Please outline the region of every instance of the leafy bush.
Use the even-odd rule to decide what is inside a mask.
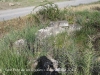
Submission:
[[[40,7],[42,8],[38,11],[36,13],[34,16],[36,22],[38,23],[44,21],[46,22],[48,20],[53,21],[57,20],[61,20],[65,19],[65,17],[62,11],[60,10],[59,9],[57,5],[51,2],[45,2],[47,3],[37,6],[33,11],[37,8]]]

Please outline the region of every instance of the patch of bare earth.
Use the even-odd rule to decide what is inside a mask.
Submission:
[[[12,3],[13,2],[0,2],[0,10],[12,9],[22,7],[20,4],[21,3],[16,2]],[[11,6],[11,4],[12,4],[12,5]]]

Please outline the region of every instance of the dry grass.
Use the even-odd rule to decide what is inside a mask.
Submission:
[[[0,37],[2,37],[6,34],[10,32],[12,30],[19,30],[23,29],[26,25],[26,23],[28,19],[27,15],[26,17],[18,18],[6,21],[0,22]]]
[[[12,29],[16,30],[20,30],[24,28],[27,24],[25,23],[29,22],[29,24],[32,24],[33,23],[33,19],[30,18],[29,20],[29,16],[25,16],[25,17],[14,19],[8,21],[0,22],[0,37],[4,36],[5,34],[10,32]],[[96,3],[87,5],[80,5],[76,7],[70,7],[71,10],[77,11],[88,10],[93,10],[90,8],[99,7],[100,7],[100,2]],[[69,8],[68,7],[68,9],[69,9]]]
[[[70,7],[71,10],[75,11],[79,11],[88,10],[92,10],[92,8],[96,7],[100,7],[100,2],[97,3],[84,5],[80,5],[76,7]],[[69,8],[68,7],[68,9],[69,9]]]

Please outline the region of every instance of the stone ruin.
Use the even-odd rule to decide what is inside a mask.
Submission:
[[[74,32],[81,29],[82,27],[77,25],[73,25],[75,24],[71,25],[66,21],[53,21],[51,22],[50,22],[49,26],[45,28],[38,30],[38,32],[36,34],[38,39],[44,39],[51,36],[52,34],[54,36],[58,34],[63,32],[67,32],[69,36],[72,32]]]

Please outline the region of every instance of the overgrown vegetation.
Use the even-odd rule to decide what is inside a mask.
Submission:
[[[40,10],[35,13],[37,14],[33,14],[34,19],[36,23],[41,23],[51,21],[64,20],[65,19],[65,15],[64,12],[59,9],[57,5],[51,2],[46,1],[45,3],[40,5],[33,9],[34,12],[35,10],[36,9],[40,7]]]
[[[59,10],[57,6],[56,5],[52,5],[52,3],[49,3],[50,6],[42,5],[44,8],[39,11],[35,14],[32,14],[30,18],[29,16],[29,20],[35,20],[35,24],[34,26],[34,22],[29,21],[28,23],[27,21],[27,27],[20,31],[13,31],[11,32],[3,38],[1,38],[0,45],[0,69],[3,71],[0,71],[1,74],[6,75],[32,75],[32,71],[29,70],[35,67],[32,65],[37,57],[44,55],[48,55],[48,54],[52,56],[57,60],[59,61],[60,66],[66,68],[68,72],[64,73],[62,72],[63,75],[95,75],[100,75],[100,66],[99,68],[100,62],[100,53],[98,53],[99,48],[96,52],[96,48],[93,45],[93,39],[91,38],[95,38],[93,36],[97,37],[96,36],[97,33],[100,33],[100,12],[98,11],[90,11],[86,10],[82,11],[72,11],[65,9],[63,11]],[[36,37],[35,33],[41,28],[48,26],[48,22],[51,21],[56,21],[59,20],[67,20],[71,23],[69,24],[77,24],[82,26],[82,28],[80,31],[76,31],[73,35],[69,36],[66,31],[55,36],[51,36],[51,37],[45,39],[41,45],[36,38]],[[20,51],[23,51],[19,54],[14,53],[18,51],[15,48],[14,49],[12,44],[19,39],[26,39],[30,47],[30,44],[33,48],[34,46],[34,52],[27,46]],[[21,70],[23,69],[27,71],[6,71],[10,69],[17,69]],[[99,47],[100,43],[100,40],[98,43],[94,43],[97,44]],[[96,69],[98,74],[97,74],[96,74]],[[99,35],[97,38],[100,37]],[[19,50],[21,49],[18,49]]]

